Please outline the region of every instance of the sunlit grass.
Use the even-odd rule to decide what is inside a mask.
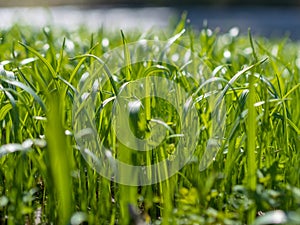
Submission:
[[[83,224],[128,224],[142,219],[130,218],[141,216],[147,223],[160,224],[261,224],[277,223],[273,219],[279,216],[284,224],[300,224],[300,163],[299,159],[300,139],[300,45],[288,39],[269,40],[264,38],[239,35],[236,29],[222,35],[207,28],[198,32],[186,25],[184,16],[176,27],[171,27],[166,31],[115,33],[102,29],[92,34],[83,27],[73,33],[50,26],[42,30],[16,25],[6,30],[0,30],[0,214],[1,224]],[[123,44],[125,60],[130,63],[130,54],[126,44],[140,39],[160,40],[170,44],[176,43],[192,50],[204,65],[205,76],[198,80],[182,75],[176,66],[149,63],[145,69],[137,63],[121,69],[118,74],[107,74],[109,80],[95,96],[98,111],[95,119],[99,135],[103,138],[103,145],[110,146],[113,156],[138,165],[154,163],[159,158],[172,157],[172,151],[178,142],[176,136],[163,141],[155,153],[135,154],[132,150],[120,144],[111,129],[112,124],[111,111],[115,97],[128,83],[152,73],[168,77],[180,85],[192,96],[200,118],[199,142],[189,163],[169,179],[156,184],[140,187],[132,187],[111,182],[94,171],[82,156],[74,137],[73,104],[76,94],[87,80],[85,76],[97,62],[101,66],[98,56]],[[226,109],[225,133],[220,142],[220,148],[210,166],[203,170],[199,166],[209,138],[212,118],[206,95],[200,87],[203,82],[213,77],[221,83],[219,98],[225,101]],[[150,135],[146,125],[149,121],[159,123],[171,134],[180,132],[178,116],[171,106],[156,98],[145,98],[131,110],[131,127],[137,136]],[[129,205],[143,214],[139,215],[128,209]],[[179,58],[184,58],[183,52],[178,49]],[[159,115],[161,121],[151,119]],[[195,73],[200,68],[194,67]]]

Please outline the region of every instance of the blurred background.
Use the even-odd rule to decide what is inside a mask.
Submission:
[[[147,30],[152,27],[165,27],[169,25],[171,20],[178,19],[185,10],[188,14],[188,17],[195,28],[202,28],[204,21],[207,21],[208,27],[212,29],[218,28],[221,32],[225,32],[234,27],[238,27],[241,33],[247,33],[248,28],[251,28],[253,34],[262,35],[269,37],[283,37],[287,36],[293,39],[300,40],[300,0],[50,0],[7,0],[9,1],[0,0],[0,29],[9,26],[13,23],[21,21],[32,25],[43,26],[50,23],[66,27],[71,29],[83,24],[93,29],[101,26],[118,29],[130,29],[134,27]]]
[[[1,0],[1,6],[10,6],[47,5],[64,5],[68,4],[87,5],[102,5],[121,6],[119,5],[126,6],[168,6],[173,7],[171,6],[188,5],[266,5],[289,6],[296,5],[300,4],[300,0],[50,0],[25,0],[21,1],[17,0],[9,0],[7,1]]]

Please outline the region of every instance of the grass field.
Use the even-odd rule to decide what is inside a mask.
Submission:
[[[238,29],[234,28],[224,34],[206,28],[196,32],[183,19],[176,25],[164,30],[150,30],[146,33],[134,32],[114,32],[102,28],[94,33],[83,27],[72,33],[52,26],[41,29],[19,25],[0,31],[0,224],[17,224],[172,224],[300,224],[300,55],[300,44],[285,38],[275,40],[238,34]],[[156,149],[143,153],[137,153],[120,143],[111,127],[114,122],[111,115],[116,97],[125,87],[150,74],[167,78],[184,89],[186,95],[177,98],[192,97],[198,116],[200,126],[195,135],[199,137],[190,161],[170,178],[150,185],[130,186],[111,181],[103,177],[90,166],[81,153],[85,149],[75,140],[74,127],[78,126],[74,110],[74,102],[92,69],[99,57],[121,45],[128,63],[120,64],[120,70],[105,73],[109,80],[94,92],[96,114],[95,119],[97,133],[102,139],[101,145],[109,149],[110,156],[99,156],[117,158],[133,165],[147,165],[160,160],[172,158],[173,151],[180,138],[180,119],[173,107],[160,99],[153,97],[144,98],[130,109],[132,133],[141,138],[151,135],[150,122],[159,124],[167,130],[167,136]],[[186,51],[194,52],[193,57],[197,58],[193,74],[184,74],[185,68],[158,61],[130,64],[129,43],[143,39],[158,40],[168,45],[183,46],[174,50],[172,60],[179,62],[185,58]],[[212,110],[208,107],[209,95],[216,95],[226,106],[226,118],[223,135],[218,142],[219,151],[212,150],[213,162],[208,166],[201,169],[200,163],[206,149],[212,127]],[[218,82],[217,93],[201,88],[206,80]],[[160,52],[164,51],[164,46],[154,44],[153,48]],[[203,73],[202,77],[196,77],[197,73]]]

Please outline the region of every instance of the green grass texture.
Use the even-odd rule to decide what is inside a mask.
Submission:
[[[165,29],[151,29],[146,32],[116,32],[101,28],[93,32],[83,26],[72,32],[53,26],[46,27],[42,29],[16,24],[7,29],[0,29],[0,223],[9,225],[22,224],[107,224],[111,225],[174,224],[190,225],[245,224],[300,224],[300,47],[299,42],[284,38],[269,38],[239,34],[237,27],[225,33],[205,27],[197,31],[183,18],[180,22]],[[108,82],[95,93],[97,135],[103,138],[101,144],[111,150],[111,156],[136,165],[147,165],[162,159],[170,159],[180,136],[179,118],[174,108],[159,98],[150,97],[142,100],[130,109],[131,130],[138,137],[145,137],[151,133],[147,123],[160,124],[169,135],[153,152],[135,154],[133,150],[119,143],[115,133],[111,129],[113,122],[111,113],[116,96],[127,85],[151,72],[167,78],[180,85],[191,96],[198,114],[200,127],[196,134],[199,139],[188,163],[168,179],[147,186],[129,186],[106,179],[90,166],[83,156],[74,136],[73,105],[76,94],[85,82],[85,76],[104,54],[119,46],[123,47],[125,66],[117,72],[107,74]],[[183,69],[173,65],[154,62],[143,64],[130,64],[131,54],[127,47],[130,43],[145,39],[163,41],[168,44],[181,46],[193,53],[202,62],[194,68],[196,74],[200,65],[207,71],[203,77],[198,79],[183,73]],[[208,106],[208,96],[214,93],[205,92],[201,85],[210,78],[219,81],[218,102],[222,101],[226,107],[226,120],[224,124],[224,134],[219,143],[219,150],[211,152],[214,160],[204,168],[199,167],[209,139],[213,116]],[[172,54],[180,60],[186,56],[174,47]],[[160,53],[165,50],[159,45],[155,46]]]

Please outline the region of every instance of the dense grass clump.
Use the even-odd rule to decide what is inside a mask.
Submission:
[[[150,30],[146,33],[134,32],[115,33],[101,28],[92,34],[86,27],[70,32],[49,26],[41,30],[32,27],[17,25],[5,30],[0,30],[0,219],[1,224],[127,224],[143,221],[151,224],[300,224],[300,75],[300,44],[287,38],[274,40],[237,34],[237,27],[224,34],[205,28],[199,32],[186,25],[184,18],[178,25],[167,30]],[[95,99],[97,112],[96,120],[98,135],[103,138],[102,144],[111,150],[112,157],[120,157],[136,165],[151,164],[155,160],[171,157],[180,135],[179,118],[173,108],[161,99],[145,98],[133,110],[132,131],[138,137],[144,137],[151,133],[146,123],[150,121],[165,127],[169,135],[157,149],[155,154],[140,153],[128,159],[123,152],[134,155],[133,151],[120,144],[111,128],[113,122],[111,112],[116,95],[128,83],[154,72],[161,76],[165,76],[182,86],[193,99],[200,119],[199,140],[189,163],[167,180],[149,186],[128,186],[112,182],[101,176],[86,162],[81,153],[80,145],[75,142],[73,105],[75,97],[84,82],[84,78],[103,54],[123,44],[125,60],[130,60],[130,52],[126,47],[129,43],[143,39],[163,41],[169,45],[177,44],[191,51],[201,62],[194,71],[201,67],[205,75],[198,80],[183,73],[184,69],[172,65],[155,62],[126,66],[114,73],[106,84],[97,91]],[[226,107],[226,120],[224,126],[224,134],[219,144],[220,150],[215,153],[213,162],[205,169],[199,168],[200,162],[206,148],[211,128],[212,113],[207,104],[207,94],[200,87],[202,83],[212,78],[219,82],[218,99],[223,101]],[[186,56],[179,50],[174,52],[180,60]],[[162,120],[150,120],[158,117]]]

